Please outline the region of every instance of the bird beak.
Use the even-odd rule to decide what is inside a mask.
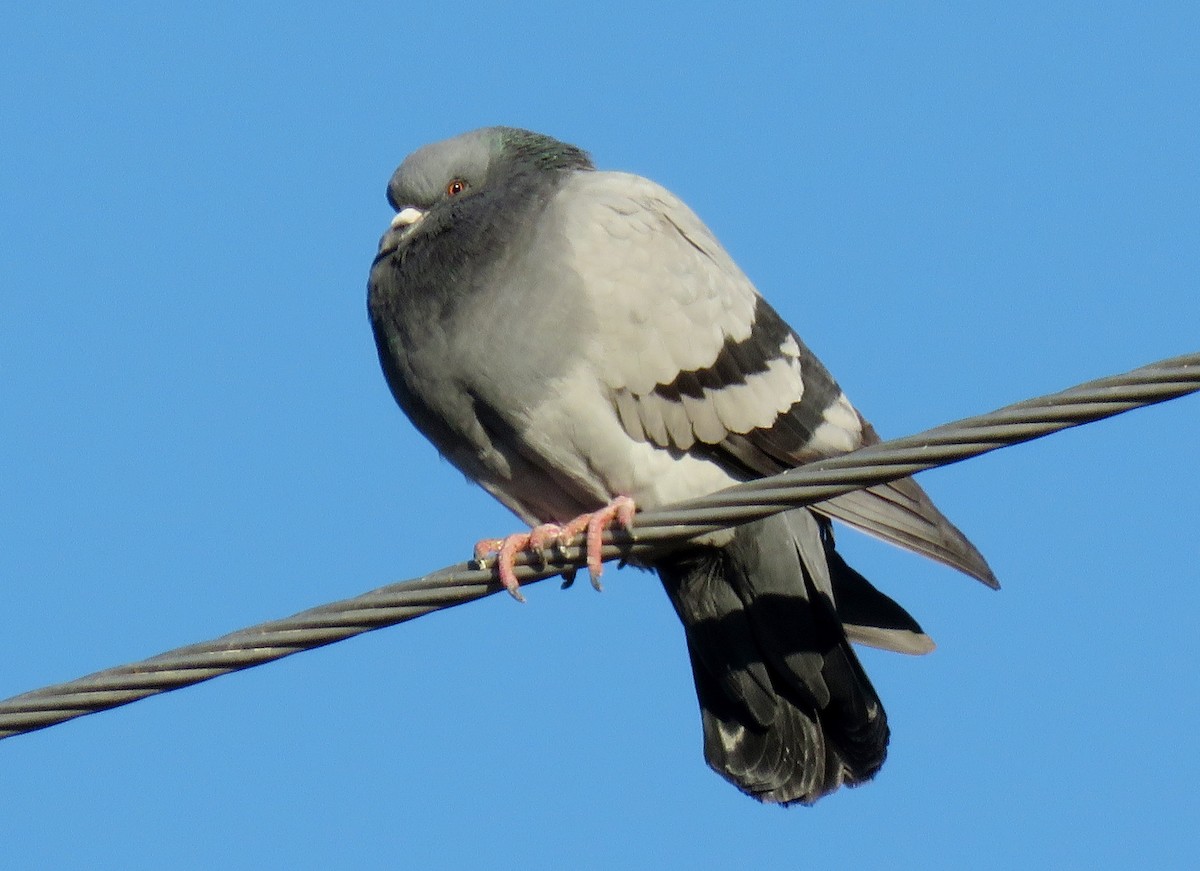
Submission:
[[[386,256],[397,250],[410,231],[423,219],[426,213],[424,210],[409,206],[402,209],[392,218],[388,231],[381,237],[378,257]]]
[[[405,207],[398,212],[392,220],[390,225],[393,230],[401,230],[416,224],[425,216],[425,211],[414,207]]]

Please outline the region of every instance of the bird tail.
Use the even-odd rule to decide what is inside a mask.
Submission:
[[[874,588],[835,553],[829,521],[803,508],[738,527],[731,543],[719,548],[697,548],[676,554],[655,566],[684,627],[702,716],[705,757],[711,767],[750,796],[770,803],[811,803],[843,784],[852,786],[870,780],[885,760],[889,734],[885,711],[847,638],[910,654],[929,651],[933,644],[903,608]]]

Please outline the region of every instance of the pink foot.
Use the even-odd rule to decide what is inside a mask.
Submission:
[[[508,592],[520,602],[524,602],[525,598],[519,588],[519,582],[515,575],[515,556],[521,551],[527,549],[531,535],[530,533],[516,533],[501,539],[482,539],[475,544],[474,557],[476,564],[481,568],[488,568],[491,555],[495,554],[495,562],[498,578]]]
[[[490,555],[495,554],[497,576],[507,591],[519,601],[525,601],[515,574],[515,559],[520,552],[528,552],[543,556],[549,546],[565,546],[580,533],[584,533],[589,574],[593,585],[597,590],[601,589],[600,579],[602,572],[602,540],[604,531],[615,524],[627,529],[631,528],[636,507],[634,501],[628,497],[620,496],[598,511],[580,515],[562,527],[556,524],[542,524],[527,533],[516,533],[501,539],[483,539],[476,543],[474,549],[475,562],[482,568],[488,566]]]
[[[602,540],[604,531],[615,524],[629,530],[632,526],[636,505],[633,499],[625,496],[618,496],[602,509],[576,517],[563,527],[558,537],[560,543],[565,544],[581,532],[586,534],[585,545],[589,575],[593,585],[597,590],[601,589],[600,579],[603,571],[601,552],[603,544]]]
[[[474,560],[481,567],[486,567],[490,555],[495,554],[497,573],[500,581],[512,596],[523,603],[525,599],[519,588],[519,582],[515,575],[515,560],[517,555],[523,551],[531,552],[539,555],[544,554],[549,544],[557,542],[562,528],[555,524],[543,524],[526,533],[516,533],[501,539],[482,539],[474,545]]]

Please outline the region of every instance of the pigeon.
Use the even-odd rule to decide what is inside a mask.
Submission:
[[[659,507],[879,442],[879,437],[820,362],[761,295],[697,215],[668,190],[638,175],[597,170],[587,152],[552,137],[512,127],[488,127],[423,147],[406,158],[389,181],[387,199],[396,213],[380,243],[368,283],[368,313],[382,368],[396,402],[440,454],[530,525],[534,531],[483,543],[482,552],[496,550],[501,578],[516,593],[512,555],[587,529],[591,548],[605,527],[636,523],[635,509]],[[708,535],[650,561],[682,623],[701,714],[704,756],[713,769],[748,795],[771,804],[809,804],[837,789],[871,780],[884,762],[890,737],[885,711],[851,643],[911,654],[927,653],[934,645],[912,616],[845,563],[835,548],[833,519],[953,567],[993,588],[999,585],[983,556],[909,478]]]

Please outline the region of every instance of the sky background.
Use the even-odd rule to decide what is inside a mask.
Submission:
[[[383,191],[394,166],[420,144],[497,122],[538,129],[589,148],[600,167],[635,171],[665,184],[693,206],[884,435],[896,436],[1200,348],[1200,8],[1193,3],[785,4],[755,11],[694,0],[665,4],[385,3],[326,9],[314,4],[28,4],[0,15],[0,696],[17,694],[460,562],[476,538],[516,530],[516,519],[434,454],[391,403],[364,316],[367,270],[390,214]],[[1194,396],[927,474],[920,480],[989,558],[1005,589],[996,594],[942,567],[844,531],[848,561],[907,606],[940,645],[924,659],[861,652],[893,724],[892,755],[875,782],[805,809],[759,806],[707,770],[682,632],[655,578],[632,570],[608,573],[605,592],[538,584],[521,607],[502,595],[237,675],[0,743],[0,839],[5,867],[179,868],[1087,868],[1186,868],[1200,847],[1197,644],[1200,591],[1196,437],[1200,400]]]

